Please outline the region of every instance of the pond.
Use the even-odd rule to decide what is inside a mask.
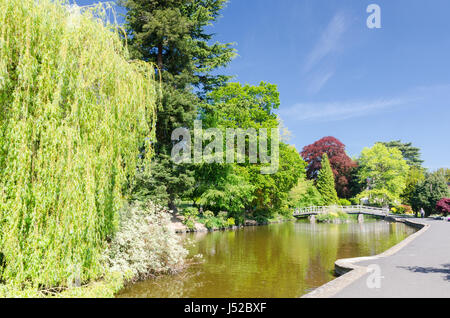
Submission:
[[[186,235],[186,239],[193,239],[194,243],[190,249],[191,255],[203,254],[203,262],[192,266],[183,273],[172,276],[164,276],[134,284],[123,290],[117,297],[176,298],[289,298],[299,297],[320,286],[334,279],[333,272],[336,259],[375,255],[381,253],[400,242],[416,230],[401,223],[391,223],[367,218],[365,223],[331,224],[313,224],[303,221],[291,222],[258,227],[249,227],[233,231],[229,231]]]

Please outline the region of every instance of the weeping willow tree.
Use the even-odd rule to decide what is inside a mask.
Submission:
[[[143,146],[150,149],[155,119],[155,87],[153,66],[142,62],[128,62],[128,54],[117,32],[94,10],[82,11],[59,1],[41,0],[0,0],[0,282],[21,286],[27,285],[36,288],[77,285],[100,276],[103,271],[102,253],[117,224],[117,213],[126,197],[140,159],[139,150]]]

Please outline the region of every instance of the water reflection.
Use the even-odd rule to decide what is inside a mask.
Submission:
[[[341,258],[375,255],[381,253],[416,231],[402,224],[370,220],[364,223],[336,224],[310,224],[306,222],[296,222],[249,228],[233,231],[188,235],[187,238],[192,238],[197,242],[190,250],[192,255],[203,254],[205,262],[193,266],[183,273],[175,276],[166,276],[135,284],[124,290],[118,297],[177,298],[207,298],[211,297],[228,298],[250,297],[255,298],[299,297],[333,279],[334,260]]]

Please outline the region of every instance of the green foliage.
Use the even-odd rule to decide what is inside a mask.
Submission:
[[[326,223],[335,223],[349,220],[351,218],[350,217],[347,213],[343,212],[340,208],[331,206],[329,211],[326,213],[322,213],[317,215],[316,218],[317,222]]]
[[[306,164],[293,147],[280,143],[278,163],[279,168],[277,173],[269,175],[261,174],[262,163],[250,164],[246,153],[245,164],[206,165],[200,166],[196,171],[196,184],[194,200],[214,211],[227,210],[240,223],[244,221],[244,214],[246,210],[251,215],[257,213],[272,215],[289,212],[288,196],[289,192],[297,183],[300,177],[304,177]],[[210,104],[206,107],[202,116],[203,123],[208,127],[217,127],[223,131],[227,128],[255,129],[264,128],[269,129],[279,127],[279,121],[274,111],[280,104],[278,91],[276,85],[262,82],[258,86],[242,85],[238,83],[230,83],[213,91],[209,96]],[[267,143],[271,146],[271,135]]]
[[[388,148],[381,143],[377,143],[371,148],[364,148],[359,159],[359,167],[358,175],[361,183],[366,184],[367,188],[359,198],[366,196],[371,200],[381,205],[400,201],[400,196],[406,187],[406,181],[409,170],[409,167],[403,157],[401,152],[396,148]]]
[[[217,75],[215,70],[228,64],[236,54],[230,44],[212,43],[213,34],[206,33],[206,28],[217,19],[226,2],[222,0],[169,0],[165,1],[131,0],[121,0],[120,3],[127,9],[126,18],[126,25],[134,58],[150,61],[157,65],[163,90],[158,102],[158,119],[156,126],[155,158],[150,173],[145,167],[141,170],[148,172],[139,174],[138,182],[135,192],[139,195],[157,199],[172,210],[176,211],[175,200],[187,196],[196,183],[193,177],[194,166],[190,165],[174,166],[170,159],[170,154],[172,147],[171,135],[174,129],[182,127],[192,128],[194,119],[198,116],[198,106],[204,105],[206,94],[214,88],[222,85],[228,80],[227,76]]]
[[[323,205],[332,205],[338,202],[337,192],[336,194],[334,176],[326,153],[323,154],[322,161],[322,167],[319,173],[316,184],[317,188],[323,199]]]
[[[448,168],[441,168],[437,170],[436,173],[439,174],[443,175],[445,178],[447,183],[450,183],[450,169]]]
[[[199,210],[195,207],[188,207],[183,210],[182,214],[184,217],[183,224],[187,226],[190,229],[194,229],[195,227],[195,223],[197,219],[199,214]]]
[[[118,291],[123,288],[124,284],[128,277],[118,272],[108,272],[102,279],[89,283],[89,284],[78,287],[67,288],[63,287],[41,290],[37,290],[26,284],[19,286],[12,284],[4,284],[0,285],[0,298],[113,298]]]
[[[424,172],[422,168],[412,167],[411,167],[408,173],[406,180],[406,185],[405,189],[401,195],[401,198],[404,203],[411,204],[414,198],[414,192],[418,184],[424,180],[425,176]]]
[[[391,208],[391,213],[395,214],[404,215],[404,214],[413,215],[413,211],[411,206],[405,205],[399,205]]]
[[[193,184],[195,180],[194,173],[191,166],[182,164],[178,165],[174,164],[168,155],[158,154],[152,161],[152,165],[142,165],[139,170],[136,176],[136,181],[133,188],[133,198],[142,201],[147,201],[150,197],[152,201],[163,206],[168,206],[172,211],[177,212],[177,208],[174,203],[181,193],[184,196],[189,195],[191,188],[188,186]]]
[[[211,185],[211,187],[206,189],[204,193],[199,197],[198,203],[217,212],[222,211],[227,211],[231,213],[237,213],[245,211],[246,207],[251,203],[254,197],[254,191],[255,187],[250,184],[247,177],[245,175],[246,171],[239,166],[235,166],[232,171],[217,180],[215,184]]]
[[[211,73],[216,69],[226,66],[236,55],[231,43],[224,43],[212,42],[214,34],[206,31],[209,26],[216,21],[226,4],[227,0],[168,0],[162,1],[150,0],[122,0],[118,2],[127,9],[126,18],[126,25],[133,51],[137,58],[151,61],[156,64],[163,73],[164,81],[172,82],[177,90],[184,85],[195,85],[202,92],[207,92],[227,81],[229,77]]]
[[[4,263],[0,272],[1,280],[19,287],[27,281],[31,288],[78,285],[99,277],[104,273],[103,250],[106,246],[106,240],[113,236],[118,220],[117,213],[127,193],[127,184],[132,184],[139,156],[139,147],[145,144],[149,150],[155,117],[155,85],[153,79],[154,67],[142,62],[128,63],[128,54],[117,34],[111,31],[111,26],[95,21],[93,12],[88,10],[84,13],[70,12],[58,3],[48,0],[1,0],[0,5],[0,164],[0,245]]]
[[[364,183],[360,182],[359,175],[359,164],[356,159],[352,159],[356,162],[357,166],[351,170],[350,175],[348,179],[348,185],[350,192],[350,201],[353,197],[353,199],[360,193],[364,190]],[[359,204],[359,202],[351,202],[354,204]]]
[[[428,173],[423,181],[419,182],[414,191],[412,197],[412,206],[415,212],[418,212],[422,207],[425,211],[427,216],[428,216],[434,213],[436,209],[436,205],[438,201],[449,196],[449,192],[447,184],[445,178],[442,174],[438,173]]]
[[[357,200],[360,201],[363,199],[367,199],[370,205],[381,207],[384,207],[389,205],[390,204],[395,204],[399,201],[397,197],[395,196],[389,191],[386,189],[382,188],[380,189],[376,189],[366,190],[357,195]]]
[[[276,85],[264,82],[261,82],[258,86],[242,85],[239,83],[230,83],[213,91],[208,95],[211,100],[211,106],[206,110],[205,123],[214,127],[227,128],[240,128],[244,129],[253,128],[257,129],[262,128],[275,128],[279,126],[278,118],[274,111],[279,108],[280,103],[278,90]]]
[[[341,206],[351,206],[352,204],[349,200],[345,199],[339,199],[338,204]]]
[[[382,144],[388,148],[396,148],[401,151],[403,157],[406,161],[409,166],[412,167],[421,168],[422,165],[424,161],[422,160],[421,159],[420,149],[412,146],[412,143],[402,143],[401,140],[395,140],[397,141],[385,142],[380,143]]]
[[[297,185],[291,189],[289,193],[288,200],[290,206],[296,208],[300,208],[314,206],[322,206],[323,202],[322,197],[315,186],[313,180],[303,180],[305,179],[299,181]]]
[[[305,170],[306,164],[300,156],[295,148],[280,142],[279,157],[279,168],[277,173],[266,175],[261,174],[258,165],[252,165],[248,166],[250,177],[250,183],[256,188],[255,193],[255,200],[253,201],[254,211],[266,210],[269,215],[273,216],[277,214],[290,214],[288,197],[291,190],[298,182],[299,178],[305,178]]]
[[[229,218],[227,212],[220,212],[216,217],[213,212],[209,211],[205,211],[207,212],[204,212],[202,218],[200,218],[199,222],[203,223],[209,230],[213,230],[224,229],[231,227],[235,225],[235,219],[233,218]]]

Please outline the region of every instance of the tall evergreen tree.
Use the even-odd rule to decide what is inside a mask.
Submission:
[[[338,198],[335,186],[334,176],[331,167],[328,157],[327,153],[323,153],[321,165],[322,167],[319,173],[317,180],[317,189],[322,196],[324,205],[332,205],[338,203]]]
[[[421,159],[420,149],[412,146],[412,143],[404,143],[400,141],[402,140],[395,140],[397,141],[383,142],[381,143],[386,146],[388,148],[396,148],[400,150],[404,158],[409,166],[421,168],[424,161],[422,160]]]
[[[156,129],[155,155],[152,170],[141,175],[142,179],[140,185],[146,184],[148,194],[166,201],[171,209],[176,210],[175,199],[191,188],[194,182],[193,167],[189,165],[184,165],[175,167],[169,156],[173,145],[171,138],[172,130],[182,127],[192,128],[194,119],[198,116],[198,107],[204,103],[206,93],[214,88],[223,85],[229,78],[225,76],[211,74],[215,69],[225,66],[235,55],[234,49],[228,44],[217,43],[211,44],[212,34],[206,32],[205,28],[218,18],[220,10],[224,7],[226,0],[121,0],[120,3],[127,9],[126,24],[131,50],[133,57],[152,62],[158,67],[157,74],[162,84],[162,91],[159,102]]]

